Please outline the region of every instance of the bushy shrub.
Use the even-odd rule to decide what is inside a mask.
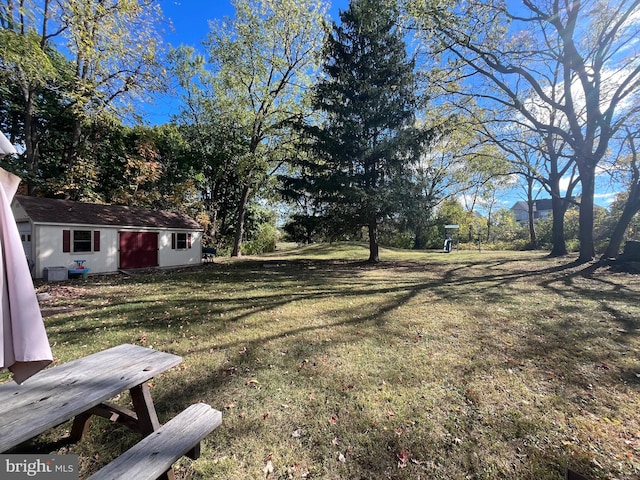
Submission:
[[[462,250],[478,250],[478,243],[476,242],[461,242],[455,245],[455,249]],[[482,244],[481,247],[484,248],[484,244]]]
[[[519,251],[523,251],[529,249],[530,245],[530,243],[528,239],[524,238],[514,239],[511,243],[510,241],[512,251],[513,250]]]
[[[265,253],[274,252],[276,248],[276,242],[278,235],[276,227],[267,223],[266,224],[262,224],[252,240],[247,242],[244,242],[242,246],[242,253],[248,255],[259,255]]]
[[[527,250],[529,246],[529,242],[525,239],[516,239],[509,241],[499,241],[488,243],[483,242],[479,247],[483,250],[489,250],[493,251],[506,250],[511,250],[520,251]],[[455,247],[461,250],[478,250],[478,242],[462,242]]]
[[[568,252],[578,252],[580,249],[580,241],[576,238],[572,238],[570,239],[566,239],[566,248]]]
[[[379,239],[379,243],[384,246],[405,249],[412,249],[414,246],[414,235],[409,232],[385,232],[380,235]]]

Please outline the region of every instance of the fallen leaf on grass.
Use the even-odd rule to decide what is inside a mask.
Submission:
[[[265,478],[270,477],[268,476],[274,472],[274,468],[273,464],[271,460],[268,460],[264,468],[263,467],[263,472],[265,476]]]
[[[346,463],[346,457],[341,453],[339,453],[338,458],[339,461],[343,463]]]
[[[410,453],[407,449],[402,449],[400,453],[397,454],[398,462],[398,467],[401,468],[405,468],[410,458]]]
[[[304,467],[297,463],[295,463],[290,467],[286,467],[287,478],[307,478],[309,475],[309,471]]]
[[[338,437],[334,437],[332,441],[332,444],[336,446],[340,444]]]

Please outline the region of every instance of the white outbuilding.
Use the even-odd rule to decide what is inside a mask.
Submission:
[[[117,205],[94,204],[55,199],[17,195],[11,204],[27,259],[34,278],[47,278],[47,274],[54,271],[74,275],[78,266],[84,267],[83,271],[92,273],[109,273],[122,270],[157,267],[173,267],[200,264],[202,255],[202,229],[197,222],[185,214]]]

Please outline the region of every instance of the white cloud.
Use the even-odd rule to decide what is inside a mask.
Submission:
[[[609,207],[611,203],[615,200],[616,196],[619,192],[610,192],[606,193],[596,193],[594,197],[595,197],[595,203],[596,203],[607,208]]]

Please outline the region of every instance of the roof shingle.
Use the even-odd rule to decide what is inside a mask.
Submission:
[[[40,223],[67,224],[97,225],[101,226],[163,228],[198,230],[202,229],[198,223],[187,215],[175,212],[154,210],[128,206],[95,204],[56,199],[16,195],[14,199],[21,205],[33,222]]]

